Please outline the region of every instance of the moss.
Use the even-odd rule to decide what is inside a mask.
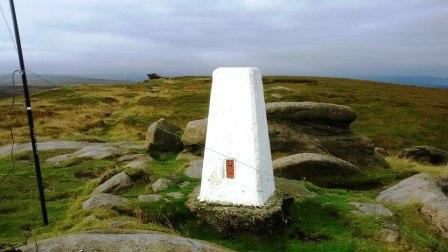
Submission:
[[[197,198],[199,194],[199,186],[188,196],[187,207],[201,220],[205,222],[218,232],[227,236],[236,234],[237,232],[246,231],[257,233],[261,233],[266,232],[270,233],[287,222],[289,205],[293,202],[293,199],[278,191],[271,196],[263,207],[237,206],[214,204],[198,201]]]

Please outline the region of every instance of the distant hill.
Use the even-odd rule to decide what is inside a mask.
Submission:
[[[364,77],[363,79],[383,82],[400,84],[427,87],[444,88],[448,88],[448,77],[444,77],[422,76],[387,76],[385,77]]]
[[[100,78],[95,78],[75,76],[63,75],[59,75],[43,74],[38,76],[40,76],[52,82],[56,82],[65,85],[93,84],[124,84],[133,83],[133,81],[127,80],[104,79]],[[28,85],[33,86],[46,86],[53,85],[48,83],[48,82],[37,77],[31,73],[27,73],[28,81]],[[6,77],[8,78],[0,79],[0,86],[11,86],[11,77]],[[0,76],[4,76],[2,73]],[[21,83],[20,79],[18,83]]]

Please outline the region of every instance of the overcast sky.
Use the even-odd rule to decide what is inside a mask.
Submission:
[[[15,0],[27,67],[39,73],[70,74],[116,74],[157,72],[163,74],[210,74],[216,66],[257,66],[265,74],[345,76],[426,75],[448,76],[448,0],[271,0],[197,0],[193,1],[167,0],[38,0]],[[4,23],[0,19],[0,73],[9,73],[17,67],[17,56]],[[0,0],[7,19],[11,26],[8,0]]]

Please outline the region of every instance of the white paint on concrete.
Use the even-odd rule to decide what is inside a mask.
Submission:
[[[204,157],[200,195],[198,199],[202,201],[224,204],[262,206],[274,192],[274,181],[266,115],[262,81],[259,69],[252,67],[242,67],[240,68],[217,68],[213,73],[213,77],[206,137],[206,146]],[[235,159],[234,179],[226,177],[226,159]]]

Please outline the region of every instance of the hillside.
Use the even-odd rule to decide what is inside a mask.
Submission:
[[[57,138],[79,140],[120,140],[127,139],[144,142],[144,135],[149,124],[162,117],[167,119],[183,129],[188,121],[206,117],[207,113],[211,79],[207,77],[179,77],[166,80],[157,80],[147,83],[132,85],[104,85],[74,86],[69,89],[61,88],[35,93],[32,97],[38,140]],[[448,89],[436,89],[395,85],[359,80],[312,77],[278,77],[272,76],[264,78],[266,102],[281,101],[311,101],[335,103],[349,106],[357,112],[358,118],[353,126],[356,131],[370,137],[376,145],[393,152],[412,145],[427,144],[448,150],[448,98]],[[10,122],[14,127],[16,141],[23,141],[27,139],[27,124],[22,102],[18,100],[14,111],[9,118]],[[11,142],[5,121],[0,122],[0,145]],[[10,105],[10,99],[2,99],[0,103],[0,114],[4,114]],[[283,86],[296,91],[290,92],[270,89],[276,86]]]
[[[374,143],[388,151],[384,156],[389,165],[353,168],[358,172],[341,176],[338,172],[328,181],[313,180],[312,176],[290,179],[276,178],[276,189],[294,198],[284,226],[270,233],[239,232],[222,234],[192,214],[186,204],[189,195],[200,183],[200,177],[189,176],[186,172],[195,162],[177,157],[177,151],[150,156],[143,145],[149,125],[162,117],[179,127],[178,135],[182,134],[188,122],[206,117],[211,84],[210,77],[180,77],[128,85],[85,85],[34,91],[32,97],[38,140],[71,140],[56,144],[52,141],[39,151],[50,223],[42,227],[32,157],[25,144],[17,148],[13,161],[9,155],[9,148],[3,146],[11,143],[8,125],[12,125],[16,142],[27,142],[28,130],[22,101],[18,98],[15,108],[5,120],[0,120],[0,219],[0,250],[23,244],[27,240],[30,245],[34,237],[38,240],[72,233],[90,231],[119,233],[140,232],[159,232],[208,241],[224,247],[241,251],[445,251],[448,246],[447,233],[442,233],[440,227],[426,219],[421,202],[402,205],[377,201],[378,195],[399,182],[423,172],[435,177],[448,177],[448,165],[437,166],[396,157],[402,148],[423,143],[448,150],[448,90],[393,85],[368,81],[314,77],[291,77],[271,76],[264,78],[266,102],[283,101],[310,101],[334,103],[350,106],[358,116],[351,126],[354,131],[368,136]],[[121,205],[110,207],[89,207],[97,196],[115,197]],[[363,215],[355,204],[373,204],[373,211],[381,211],[380,215]],[[0,99],[0,115],[10,110],[11,99]],[[447,199],[448,183],[444,183],[437,187],[439,197]],[[159,201],[142,201],[141,196],[159,196]],[[170,180],[162,189],[156,188],[161,180]],[[319,168],[314,176],[324,177]]]

